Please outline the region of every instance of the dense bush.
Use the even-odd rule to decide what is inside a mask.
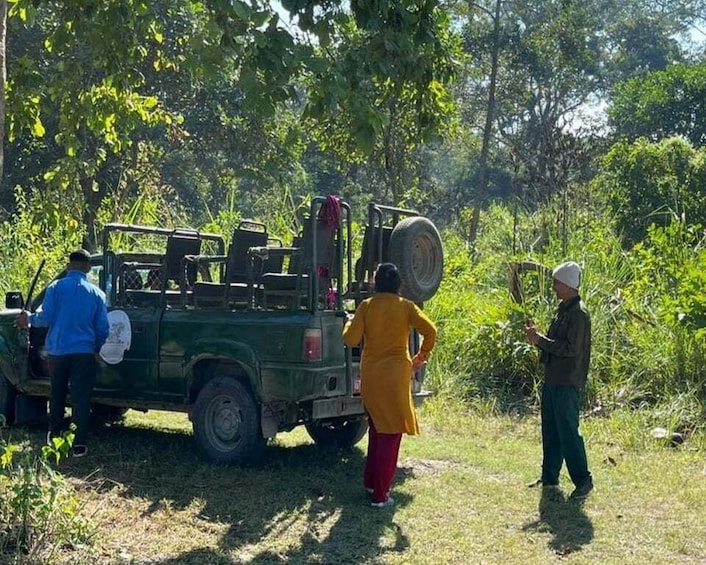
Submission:
[[[0,290],[3,294],[10,290],[22,290],[25,295],[30,282],[42,260],[46,260],[47,264],[43,270],[45,277],[55,274],[59,268],[65,264],[70,250],[80,246],[82,234],[79,223],[57,207],[47,212],[48,205],[41,202],[40,196],[25,197],[21,190],[16,190],[17,212],[0,224],[0,256],[2,260],[0,267]]]
[[[639,139],[633,143],[617,142],[604,158],[602,171],[595,181],[595,190],[607,199],[618,220],[618,227],[626,242],[633,244],[644,239],[651,224],[667,226],[674,216],[683,217],[690,223],[700,222],[706,212],[706,149],[693,147],[687,140],[676,137],[662,140],[658,143],[650,143],[644,139]]]
[[[514,223],[507,208],[493,207],[485,214],[479,242],[472,253],[454,233],[445,233],[446,273],[440,292],[426,306],[440,328],[439,345],[430,365],[429,383],[438,392],[503,407],[533,401],[542,375],[536,351],[525,343],[523,325],[528,316],[533,318],[545,329],[557,304],[548,278],[533,272],[522,276],[522,305],[512,300],[508,282],[508,264],[513,261],[534,261],[550,267],[566,259],[574,259],[585,267],[581,293],[592,316],[593,332],[592,362],[585,405],[651,407],[663,411],[663,419],[670,420],[675,413],[680,427],[693,427],[704,418],[706,339],[706,303],[700,290],[705,286],[706,256],[701,246],[701,230],[678,220],[664,228],[651,227],[647,241],[628,252],[624,250],[607,212],[585,207],[574,214],[568,223],[568,241],[562,242],[559,215],[554,204],[540,211],[520,214]],[[542,243],[512,255],[508,243],[514,230],[526,242],[538,229],[541,233],[533,239]]]

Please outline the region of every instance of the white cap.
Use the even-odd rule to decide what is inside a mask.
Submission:
[[[580,284],[581,274],[581,269],[577,263],[570,261],[571,262],[566,262],[559,265],[553,270],[552,274],[553,278],[558,280],[567,286],[573,289],[578,290]]]

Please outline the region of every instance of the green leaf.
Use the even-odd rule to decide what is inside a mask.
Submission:
[[[37,116],[34,123],[32,127],[32,134],[36,137],[42,137],[45,135],[46,131],[42,123],[40,118]]]
[[[249,20],[252,12],[252,9],[248,5],[241,1],[236,1],[233,5],[234,12],[239,19],[244,20]]]
[[[311,70],[312,72],[319,73],[325,72],[328,68],[328,64],[327,60],[322,57],[314,57],[307,58],[304,62],[305,66]]]
[[[252,16],[252,24],[256,27],[260,27],[264,25],[270,18],[270,13],[263,11],[257,11]],[[276,14],[274,17],[277,18]]]

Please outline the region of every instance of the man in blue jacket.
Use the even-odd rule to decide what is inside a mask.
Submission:
[[[96,355],[108,337],[109,331],[105,294],[96,286],[88,281],[86,275],[91,269],[89,253],[82,249],[70,253],[66,276],[51,283],[47,288],[41,307],[34,313],[22,312],[16,321],[19,327],[48,326],[46,345],[51,376],[50,421],[49,437],[59,436],[63,430],[66,396],[70,386],[72,402],[72,420],[76,428],[73,450],[74,456],[79,457],[87,454],[86,438],[90,412],[90,399],[96,376]]]

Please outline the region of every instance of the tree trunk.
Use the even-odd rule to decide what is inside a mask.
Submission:
[[[8,9],[7,0],[0,0],[0,187],[4,176],[4,143],[5,121],[5,109],[6,87],[6,45],[7,23],[7,13]]]
[[[495,110],[495,96],[500,46],[500,12],[502,0],[496,0],[494,16],[493,44],[491,55],[491,67],[486,118],[483,136],[479,167],[479,179],[469,233],[469,243],[473,245],[477,236],[480,218],[480,210],[482,197],[487,191],[488,183],[487,162]]]

